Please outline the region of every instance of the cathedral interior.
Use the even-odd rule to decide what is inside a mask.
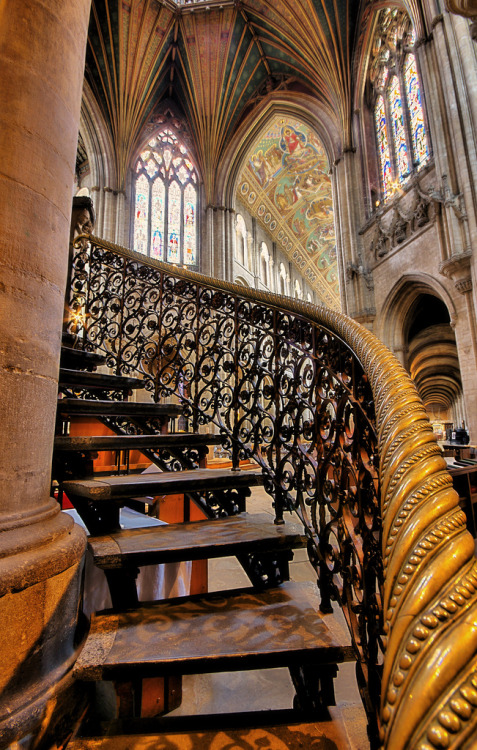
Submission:
[[[252,484],[268,492],[278,535],[290,510],[298,516],[305,536],[265,542],[236,554],[255,588],[233,608],[283,606],[276,591],[287,590],[287,546],[305,546],[318,578],[320,629],[334,606],[343,610],[350,641],[333,645],[333,629],[319,637],[308,608],[288,622],[272,663],[289,669],[302,717],[326,715],[338,662],[356,661],[356,679],[368,721],[368,748],[475,748],[477,744],[477,563],[475,556],[477,482],[477,296],[474,285],[473,237],[477,241],[477,2],[470,0],[18,0],[0,0],[1,136],[0,360],[3,433],[0,476],[0,747],[26,750],[98,748],[291,748],[286,740],[227,743],[211,723],[203,737],[164,735],[156,717],[174,703],[174,685],[194,666],[164,666],[164,655],[150,656],[165,629],[122,636],[150,622],[158,602],[138,608],[134,570],[160,560],[139,550],[139,531],[130,562],[104,562],[113,608],[90,618],[84,607],[86,528],[95,562],[122,532],[127,507],[144,514],[144,498],[180,496],[182,523],[212,524],[243,513]],[[118,737],[75,738],[92,700],[89,685],[95,679],[116,685]],[[204,638],[204,662],[221,644],[197,624],[194,638],[181,630],[179,642]],[[253,664],[252,647],[242,644],[228,665]],[[184,486],[164,489],[159,475],[184,471]],[[208,593],[197,577],[177,602]],[[62,495],[69,496],[82,521],[61,510]],[[106,476],[108,449],[117,463],[116,477]],[[141,641],[146,652],[131,666],[135,645]],[[253,630],[247,619],[224,630]],[[161,702],[161,711],[147,709],[148,695]],[[101,492],[118,503],[106,511]],[[163,560],[190,560],[175,551]],[[189,550],[197,573],[201,556]],[[270,652],[258,664],[272,666]]]

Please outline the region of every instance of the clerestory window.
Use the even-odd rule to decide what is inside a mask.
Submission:
[[[150,140],[136,162],[134,174],[134,206],[133,249],[154,259],[195,268],[198,264],[198,175],[185,146],[181,144],[173,132],[165,129]]]
[[[416,39],[409,16],[404,11],[397,9],[385,9],[379,14],[373,47],[374,55],[370,68],[370,80],[374,96],[374,118],[382,196],[387,201],[409,178],[412,173],[425,165],[430,156],[430,147],[417,60],[414,51]]]

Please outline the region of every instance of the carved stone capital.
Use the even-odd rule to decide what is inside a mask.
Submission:
[[[466,252],[453,256],[440,264],[439,271],[441,274],[454,281],[455,288],[462,294],[466,293],[472,289],[471,269],[470,265],[472,256],[472,251],[466,251]]]
[[[471,36],[474,41],[477,41],[477,0],[446,0],[446,3],[448,10],[454,13],[465,17],[471,20],[472,22],[470,29]]]
[[[472,18],[477,17],[477,0],[446,0],[447,9],[451,12],[468,18]]]
[[[455,287],[459,293],[464,294],[472,290],[472,281],[470,277],[469,278],[458,281],[455,282]]]

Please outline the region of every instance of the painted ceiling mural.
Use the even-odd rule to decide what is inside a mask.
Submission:
[[[117,188],[123,190],[127,170],[149,116],[164,99],[171,99],[184,112],[194,140],[197,165],[201,172],[208,201],[214,202],[217,168],[238,125],[268,93],[282,86],[311,95],[336,124],[346,146],[351,131],[352,97],[351,57],[360,3],[355,0],[243,0],[175,5],[171,0],[92,0],[86,67],[86,78],[102,110],[115,149]]]
[[[237,196],[247,207],[250,213],[255,216],[277,244],[288,256],[306,280],[316,291],[324,304],[335,309],[340,309],[339,283],[337,270],[335,234],[331,182],[328,159],[322,143],[313,131],[302,122],[277,116],[254,144],[238,182]]]

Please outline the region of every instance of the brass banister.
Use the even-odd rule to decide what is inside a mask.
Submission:
[[[380,741],[387,750],[423,750],[476,747],[477,707],[477,564],[473,539],[466,529],[466,518],[414,383],[399,362],[368,329],[340,313],[305,302],[246,288],[162,263],[100,239],[83,235],[77,239],[71,280],[69,329],[79,333],[85,346],[103,350],[120,373],[137,372],[146,378],[156,397],[170,393],[187,403],[195,420],[214,423],[238,455],[253,455],[263,466],[280,515],[281,508],[296,510],[309,534],[312,561],[320,574],[324,607],[332,596],[344,606],[358,656],[358,678],[369,714],[381,681]],[[137,334],[137,352],[131,344]]]

